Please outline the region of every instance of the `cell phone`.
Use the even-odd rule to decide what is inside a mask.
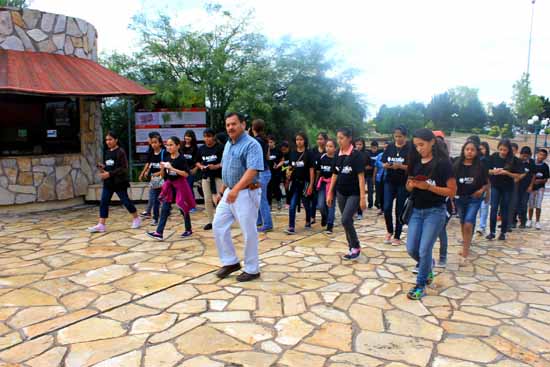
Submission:
[[[427,181],[428,179],[428,177],[423,175],[418,175],[413,178],[413,179],[419,181]]]

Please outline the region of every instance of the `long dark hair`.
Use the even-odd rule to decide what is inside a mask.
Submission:
[[[432,130],[426,128],[422,128],[414,131],[412,138],[417,138],[429,142],[433,140],[435,142],[432,147],[433,163],[431,172],[429,177],[433,176],[437,165],[441,162],[445,161],[449,161],[449,157],[447,149],[444,143],[435,137]],[[421,156],[412,144],[409,153],[409,158],[407,173],[412,176],[414,168],[421,163]]]
[[[472,167],[477,175],[481,170],[481,163],[480,159],[481,153],[479,147],[474,140],[467,140],[462,147],[460,156],[456,160],[453,167],[455,174],[456,174],[463,164],[465,159],[465,150],[468,145],[471,144],[475,147],[476,154],[472,163]]]
[[[483,141],[480,143],[480,147],[483,146],[485,148],[486,152],[483,156],[484,158],[488,158],[490,155],[490,147],[488,143],[489,142]],[[481,149],[480,152],[481,154]]]
[[[191,137],[191,147],[194,149],[198,148],[197,147],[197,140],[195,132],[192,130],[187,130],[184,135],[185,136]],[[185,146],[185,143],[184,144]]]
[[[356,140],[355,138],[354,145],[359,141],[362,142],[363,146],[362,150],[360,151],[363,152],[366,150],[366,143],[364,138],[357,138]]]
[[[505,169],[510,169],[512,165],[514,156],[512,149],[512,144],[510,140],[508,139],[501,139],[497,146],[497,150],[501,146],[505,146],[508,148],[508,152],[506,157],[505,158]],[[497,155],[500,152],[496,152]]]
[[[309,148],[309,141],[307,135],[303,132],[299,132],[295,134],[295,138],[297,137],[301,137],[304,141],[304,146],[306,150]]]

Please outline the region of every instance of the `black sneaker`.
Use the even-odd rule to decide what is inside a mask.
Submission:
[[[333,234],[333,226],[331,225],[327,225],[326,229],[324,233],[327,234]]]
[[[353,248],[355,249],[350,249],[349,253],[343,256],[342,258],[345,260],[353,260],[357,259],[360,255],[361,254],[361,250],[358,248]]]
[[[155,231],[156,232],[149,232],[145,233],[151,238],[155,239],[159,241],[163,241],[163,235]]]
[[[193,232],[191,231],[187,231],[187,230],[183,232],[180,236],[180,237],[185,238],[191,236]]]
[[[519,226],[520,229],[526,229],[526,224],[525,223],[521,223]]]
[[[210,230],[212,229],[212,225],[213,224],[210,223],[206,224],[203,228],[203,230]]]
[[[251,274],[244,272],[241,273],[241,274],[237,276],[236,280],[239,282],[246,282],[254,280],[260,277],[260,273],[255,274]]]
[[[508,228],[507,232],[511,232],[510,233],[513,231],[512,228]]]
[[[143,218],[147,218],[151,217],[151,214],[145,211],[141,213],[140,212],[140,216]]]
[[[485,239],[490,240],[494,240],[495,238],[495,234],[491,233],[485,237],[487,238]]]
[[[506,235],[504,233],[500,233],[499,237],[498,238],[499,241],[503,241],[506,240]]]
[[[323,227],[327,226],[327,221],[326,219],[322,219],[321,222],[321,227]]]
[[[312,228],[312,224],[310,223],[306,223],[305,228],[306,229],[311,229]]]

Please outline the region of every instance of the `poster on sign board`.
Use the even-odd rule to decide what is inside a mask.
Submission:
[[[136,143],[136,153],[146,153],[148,149],[148,134],[154,131],[159,132],[164,141],[171,136],[176,136],[183,140],[184,135],[187,130],[194,130],[198,140],[202,140],[203,132],[206,127],[206,109],[202,108],[191,108],[193,109],[171,110],[149,111],[140,111],[135,113]]]

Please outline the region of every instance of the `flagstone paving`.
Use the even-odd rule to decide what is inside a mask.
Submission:
[[[365,219],[357,223],[364,251],[360,259],[349,263],[340,259],[346,248],[344,235],[339,227],[331,236],[315,231],[301,230],[298,235],[290,237],[282,233],[287,219],[286,212],[275,213],[276,231],[260,235],[262,280],[239,284],[234,276],[220,281],[213,273],[219,265],[212,233],[199,230],[207,222],[202,211],[192,216],[195,232],[190,239],[180,239],[181,218],[173,216],[169,223],[166,242],[154,242],[144,235],[145,228],[130,230],[128,216],[122,209],[115,208],[106,234],[88,234],[85,229],[94,222],[97,208],[83,207],[78,209],[0,218],[0,366],[48,367],[119,366],[309,366],[349,367],[354,366],[550,366],[550,236],[547,231],[514,231],[506,242],[489,242],[478,238],[473,248],[475,259],[469,266],[458,267],[456,254],[459,250],[456,219],[449,224],[450,257],[447,269],[440,272],[422,302],[409,301],[404,294],[416,280],[410,269],[415,265],[402,246],[383,245],[384,231],[383,218],[368,210]],[[238,227],[232,233],[237,244],[243,243]]]

